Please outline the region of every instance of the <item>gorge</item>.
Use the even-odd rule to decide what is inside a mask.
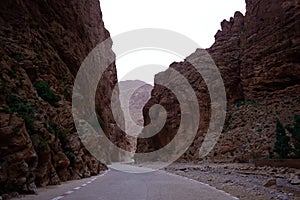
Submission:
[[[108,169],[104,163],[126,160],[123,154],[111,152],[101,152],[102,158],[98,160],[90,153],[82,142],[81,133],[76,129],[72,113],[72,94],[75,77],[84,59],[96,45],[106,40],[110,42],[104,51],[114,55],[109,32],[104,27],[99,0],[65,0],[55,1],[5,0],[1,3],[0,18],[0,93],[0,195],[15,192],[26,194],[37,193],[37,187],[60,184],[65,181],[85,178],[96,175]],[[202,77],[196,72],[191,63],[199,61],[202,50],[198,49],[183,61],[171,63],[170,67],[181,73],[193,88],[198,99],[201,116],[197,133],[193,143],[176,162],[193,162],[206,161],[210,163],[250,163],[260,159],[268,159],[273,156],[279,156],[274,152],[276,125],[277,118],[282,124],[293,126],[294,115],[300,115],[300,62],[299,58],[300,42],[300,5],[298,0],[246,0],[247,10],[245,16],[237,11],[229,21],[224,20],[221,24],[221,29],[215,34],[215,43],[206,50],[212,57],[220,72],[225,86],[228,105],[225,124],[221,136],[213,150],[204,159],[199,157],[199,149],[207,131],[212,107],[207,87]],[[97,118],[81,122],[86,124],[99,123],[111,142],[124,150],[134,153],[145,153],[157,150],[168,144],[176,135],[181,119],[180,105],[173,92],[156,83],[161,79],[168,77],[169,69],[156,75],[153,87],[138,81],[119,84],[121,98],[130,99],[129,105],[131,114],[121,110],[122,105],[117,99],[117,115],[124,128],[118,126],[111,107],[111,96],[118,82],[116,63],[111,63],[100,79],[97,89],[95,100]],[[166,108],[168,118],[162,130],[156,135],[150,138],[133,140],[126,135],[124,117],[131,116],[136,124],[145,126],[151,123],[149,110],[154,104],[159,104]],[[138,88],[130,98],[123,89],[131,88],[130,84],[143,86]],[[143,163],[143,157],[134,157],[138,163]],[[85,91],[89,92],[88,86],[82,86]],[[140,112],[146,101],[143,111],[143,119]],[[134,133],[143,130],[128,130]],[[109,61],[103,58],[104,64]]]

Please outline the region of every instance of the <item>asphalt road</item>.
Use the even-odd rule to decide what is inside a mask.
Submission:
[[[228,200],[237,199],[221,191],[204,184],[178,176],[159,171],[144,173],[128,173],[116,170],[116,169],[126,169],[126,171],[137,171],[141,172],[146,171],[142,168],[118,164],[117,167],[113,166],[108,172],[100,176],[82,180],[68,182],[58,186],[52,186],[45,188],[39,190],[39,195],[32,195],[22,198],[22,200],[57,200],[61,199],[66,200],[203,200]]]

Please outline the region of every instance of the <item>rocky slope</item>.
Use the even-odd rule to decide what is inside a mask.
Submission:
[[[246,0],[247,10],[245,17],[239,11],[228,21],[224,20],[221,24],[222,30],[219,30],[215,36],[216,41],[208,51],[214,60],[220,71],[225,84],[228,106],[225,127],[220,139],[208,158],[215,161],[234,161],[247,162],[254,159],[267,158],[274,147],[275,135],[275,122],[277,118],[285,124],[292,124],[294,114],[300,114],[300,101],[299,97],[300,91],[300,73],[299,55],[300,44],[299,35],[300,31],[299,22],[300,7],[298,0]],[[148,112],[151,106],[157,103],[163,105],[167,112],[168,118],[164,128],[155,136],[149,139],[139,139],[137,152],[148,152],[162,147],[169,143],[176,133],[180,123],[180,111],[179,104],[174,94],[162,86],[155,84],[151,98],[144,108],[145,125],[150,124]],[[177,70],[186,77],[196,93],[199,103],[201,118],[200,125],[194,142],[181,159],[188,160],[199,160],[198,151],[208,127],[211,106],[207,88],[202,78],[190,64],[194,62],[200,62],[201,51],[197,50],[183,62],[173,64],[169,67]],[[169,70],[159,74],[155,77],[156,81],[167,78]]]
[[[296,177],[300,174],[300,169],[277,167],[258,167],[253,164],[247,163],[224,163],[220,164],[214,163],[203,163],[199,164],[189,163],[174,163],[165,169],[169,172],[205,183],[227,192],[241,200],[251,200],[282,199],[297,200],[300,196],[300,179]]]
[[[0,173],[0,195],[6,192],[15,191],[26,193],[34,193],[37,186],[56,184],[71,179],[77,179],[97,174],[107,168],[90,154],[81,142],[74,125],[71,109],[72,93],[74,78],[83,60],[96,45],[110,36],[103,23],[99,0],[52,1],[5,0],[1,2],[0,19],[0,39],[1,43],[0,54]],[[100,82],[96,98],[97,113],[103,124],[103,128],[109,137],[117,138],[112,142],[124,147],[128,144],[117,127],[110,109],[110,93],[117,82],[116,69],[113,62],[105,73]],[[111,45],[105,50],[112,53]]]

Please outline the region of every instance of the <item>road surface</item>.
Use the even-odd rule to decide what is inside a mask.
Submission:
[[[99,176],[77,181],[71,181],[58,186],[52,186],[45,188],[39,190],[39,195],[31,195],[21,198],[21,200],[60,200],[58,199],[67,200],[203,200],[230,200],[237,199],[222,191],[216,189],[204,184],[175,175],[169,174],[162,171],[148,172],[150,173],[128,173],[116,170],[112,165],[110,170],[104,174]],[[118,164],[117,168],[128,171],[138,171],[143,172],[143,168],[120,164]]]

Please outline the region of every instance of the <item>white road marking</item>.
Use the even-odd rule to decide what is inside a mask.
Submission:
[[[102,174],[93,178],[89,181],[86,183],[85,183],[78,187],[74,188],[73,189],[73,190],[68,191],[63,194],[65,196],[58,196],[50,200],[58,200],[64,198],[66,196],[71,194],[75,192],[75,190],[80,190],[81,188],[86,186],[94,181],[98,178],[102,176],[103,176],[109,172],[111,171],[109,170],[106,171]]]
[[[75,190],[78,190],[82,188],[83,187],[87,186],[87,184],[89,184],[96,180],[97,178],[103,176],[109,172],[111,170],[107,170],[106,172],[96,177],[95,177],[86,183],[81,185],[81,186],[73,188],[73,190],[68,191],[64,193],[64,196],[58,196],[50,200],[59,200],[65,197],[66,196],[71,194],[75,192]]]
[[[58,200],[63,198],[65,196],[59,196],[57,197],[56,197],[50,200]]]

